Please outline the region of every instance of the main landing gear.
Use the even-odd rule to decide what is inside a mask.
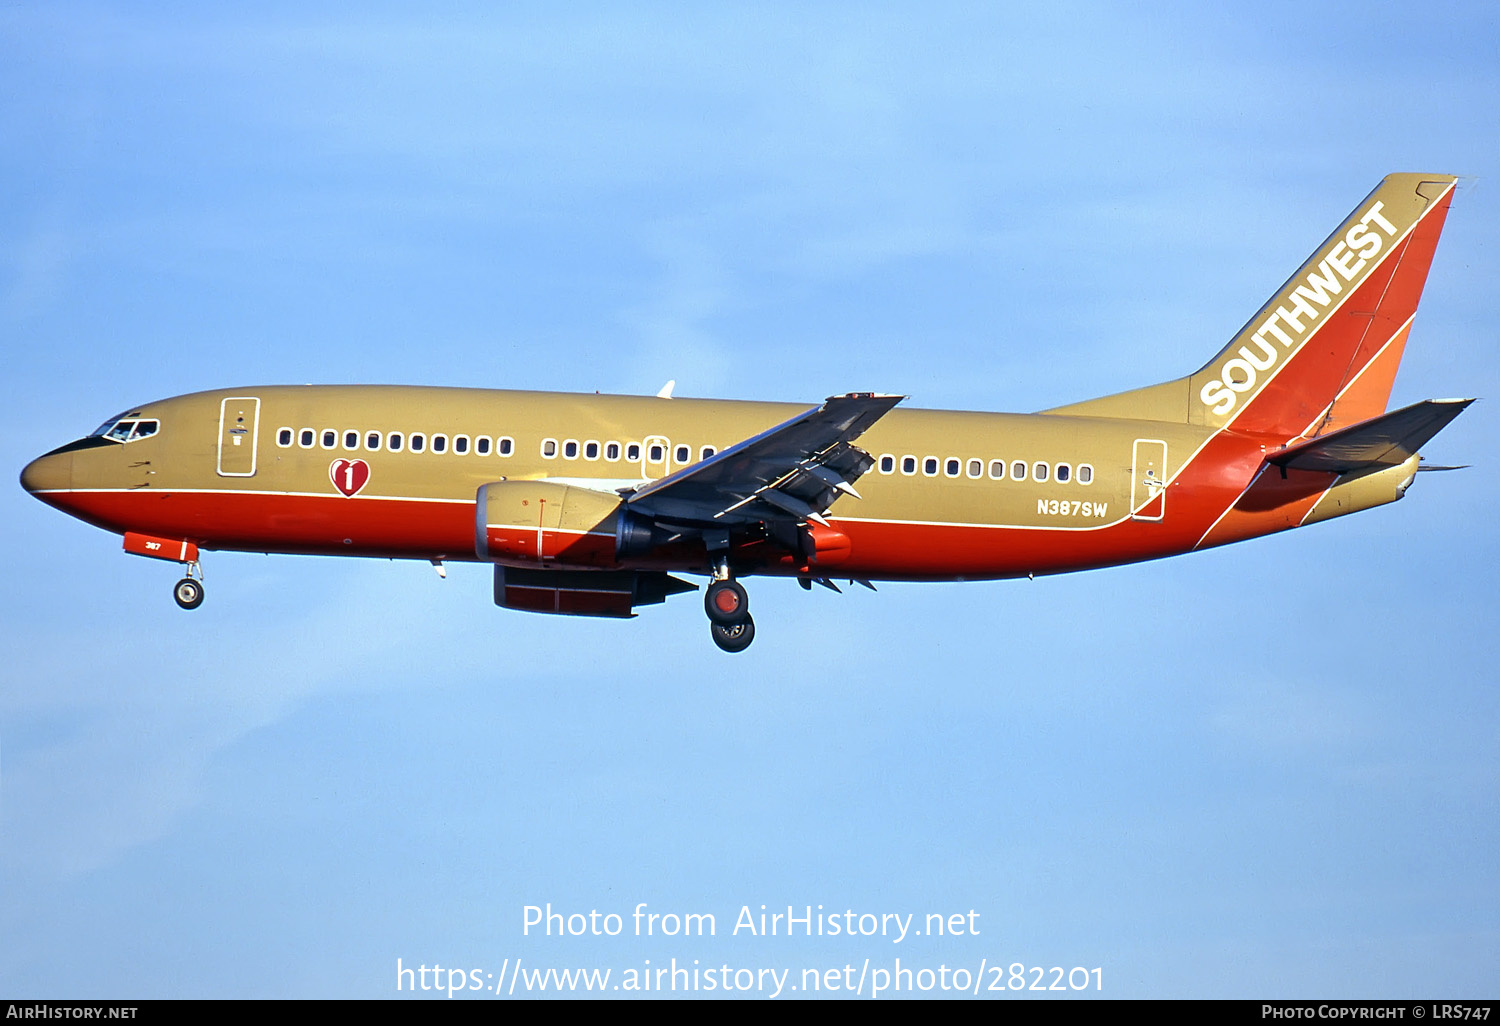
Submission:
[[[198,608],[204,600],[203,576],[201,568],[197,560],[184,564],[187,575],[176,583],[173,590],[174,601],[183,609],[190,610]]]
[[[715,577],[705,590],[705,611],[710,621],[711,635],[715,644],[724,651],[733,653],[745,650],[754,639],[755,627],[748,610],[749,601],[747,592],[730,574],[726,561],[721,561],[715,570]]]

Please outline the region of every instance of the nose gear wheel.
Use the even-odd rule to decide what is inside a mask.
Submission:
[[[173,595],[175,601],[182,608],[188,610],[195,609],[202,604],[204,597],[204,588],[200,582],[190,577],[185,577],[177,582],[174,588]]]

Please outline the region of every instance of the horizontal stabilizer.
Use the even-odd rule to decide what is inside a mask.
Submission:
[[[1472,403],[1473,399],[1424,400],[1425,401],[1369,419],[1328,434],[1298,442],[1267,456],[1266,461],[1281,468],[1344,473],[1358,470],[1399,465],[1405,462]]]

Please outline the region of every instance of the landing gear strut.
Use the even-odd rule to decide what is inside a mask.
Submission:
[[[202,574],[201,567],[194,561],[185,564],[187,576],[177,582],[173,591],[173,598],[179,606],[186,610],[196,609],[204,601],[204,588],[201,582]]]
[[[733,653],[743,651],[753,641],[755,629],[748,609],[749,601],[747,591],[732,578],[726,558],[720,557],[715,566],[714,578],[705,591],[705,611],[710,621],[711,635],[715,644],[722,650]]]

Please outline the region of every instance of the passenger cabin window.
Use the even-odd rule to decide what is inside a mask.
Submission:
[[[1044,482],[1048,480],[1049,472],[1049,465],[1044,462],[1036,462],[1033,466],[1033,474],[1035,481]]]
[[[600,444],[596,441],[586,441],[584,447],[584,454],[586,459],[593,461],[599,459],[600,449]]]
[[[674,455],[675,461],[681,465],[685,465],[691,461],[691,451],[689,446],[685,445],[677,445]]]
[[[579,443],[575,440],[564,440],[563,447],[563,454],[565,459],[573,460],[577,458],[579,453]]]
[[[514,440],[507,436],[497,439],[497,450],[499,454],[504,457],[508,457],[512,455],[514,451]]]
[[[1085,464],[1080,464],[1077,469],[1077,481],[1081,484],[1091,484],[1093,477],[1093,469],[1091,465]]]
[[[541,453],[544,458],[551,459],[556,458],[558,451],[558,442],[554,439],[549,438],[543,440],[541,448]]]
[[[447,437],[442,434],[436,434],[431,437],[431,451],[435,453],[443,453],[447,451]]]
[[[381,441],[382,437],[381,433],[377,431],[367,433],[365,443],[367,451],[379,451],[381,447]]]
[[[400,432],[392,432],[388,435],[387,442],[387,447],[389,451],[394,453],[402,451],[403,445],[403,434]]]
[[[641,458],[641,447],[639,443],[628,443],[626,451],[626,459],[630,462],[639,462]]]
[[[925,476],[935,476],[938,471],[938,459],[935,457],[926,457],[923,462],[923,472]]]
[[[1022,481],[1026,480],[1027,472],[1027,465],[1022,461],[1014,461],[1011,467],[1011,476],[1014,481]]]
[[[337,432],[333,430],[329,429],[323,431],[321,444],[323,449],[331,449],[335,447],[337,443]]]
[[[1065,483],[1070,479],[1071,473],[1071,467],[1067,464],[1058,464],[1055,473],[1055,479],[1060,483]]]
[[[426,446],[426,439],[424,434],[420,433],[413,433],[409,435],[408,444],[409,451],[416,453],[423,451]]]
[[[708,446],[703,446],[700,452],[700,459],[704,460],[708,459],[716,454],[716,448],[710,445]]]
[[[299,436],[299,446],[302,448],[312,448],[315,442],[315,432],[311,429],[302,429]]]
[[[948,458],[945,462],[945,474],[949,477],[955,477],[959,476],[961,467],[961,461],[956,458]]]
[[[460,435],[454,437],[452,441],[453,447],[453,452],[458,455],[463,455],[468,453],[469,449],[469,437]]]
[[[345,450],[353,451],[359,449],[359,435],[358,431],[352,430],[344,432],[343,445]]]
[[[290,428],[282,428],[278,430],[277,441],[278,446],[285,448],[291,446],[294,438],[294,431]]]
[[[491,450],[491,439],[487,436],[482,436],[474,440],[476,454],[481,456],[488,455]]]
[[[621,452],[621,447],[618,442],[610,441],[605,445],[605,458],[607,461],[614,462],[620,458]]]
[[[915,457],[911,455],[903,456],[901,470],[903,475],[911,475],[915,474],[917,466],[917,462]]]
[[[968,461],[967,476],[973,479],[977,479],[983,476],[984,468],[983,461],[978,459],[972,459]]]
[[[881,456],[879,464],[879,469],[882,474],[890,474],[894,472],[895,466],[895,459],[893,455],[886,454]]]
[[[989,475],[991,479],[998,480],[1003,480],[1005,476],[1005,461],[1000,459],[995,459],[990,462],[989,469]]]
[[[661,444],[657,443],[650,447],[648,457],[649,461],[654,463],[662,461],[665,457],[665,448]]]

